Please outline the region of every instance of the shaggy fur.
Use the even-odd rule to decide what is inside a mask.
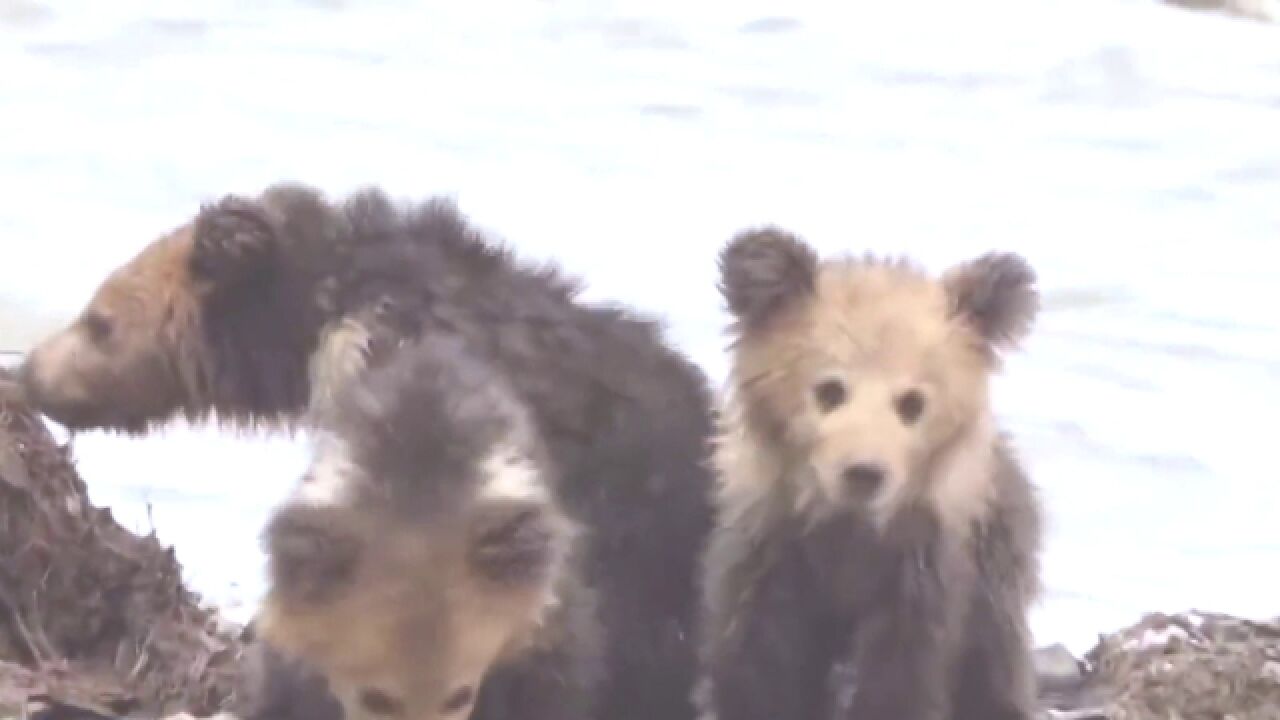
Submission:
[[[224,711],[242,720],[340,720],[343,716],[342,706],[328,689],[327,682],[323,676],[269,645],[254,638],[256,625],[251,624],[245,633],[247,645],[239,667],[239,683],[235,698]]]
[[[574,551],[573,524],[560,510],[558,477],[524,408],[501,375],[454,338],[436,337],[401,354],[335,394],[331,414],[317,428],[326,439],[316,453],[308,479],[272,519],[266,531],[271,583],[260,622],[263,635],[287,652],[307,659],[326,674],[352,719],[468,717],[498,720],[517,707],[522,718],[591,718],[600,678],[600,627],[594,593],[583,584]],[[307,486],[336,471],[340,475],[323,494],[310,491]]]
[[[1034,676],[1026,614],[1039,589],[1040,508],[1032,486],[990,415],[987,383],[999,356],[1029,330],[1037,305],[1031,268],[1016,255],[987,255],[933,280],[904,259],[846,258],[821,262],[801,240],[776,228],[742,233],[721,252],[722,290],[735,317],[731,391],[720,424],[714,460],[719,476],[716,528],[706,555],[701,678],[696,697],[705,720],[827,719],[874,720],[1028,720],[1034,708]]]
[[[528,410],[558,469],[565,513],[599,520],[583,556],[581,582],[606,598],[598,612],[607,632],[604,718],[688,718],[697,555],[710,526],[709,471],[703,464],[711,429],[709,395],[700,371],[664,344],[659,324],[619,308],[587,306],[575,300],[577,286],[551,267],[530,266],[481,236],[443,199],[398,208],[378,189],[364,190],[335,205],[305,186],[282,184],[254,199],[228,197],[203,209],[193,221],[157,241],[107,279],[79,320],[32,351],[22,373],[29,393],[47,414],[72,427],[109,427],[139,433],[179,412],[197,420],[212,410],[223,422],[280,424],[309,411],[319,421],[327,417],[340,388],[408,342],[449,334],[460,337],[470,352],[490,360]]]

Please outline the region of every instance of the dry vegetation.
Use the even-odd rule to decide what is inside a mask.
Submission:
[[[117,524],[108,509],[92,507],[66,448],[58,446],[42,422],[22,402],[8,372],[0,368],[0,559],[0,715],[9,714],[32,692],[45,692],[64,700],[114,713],[136,712],[152,716],[184,709],[199,714],[215,711],[232,698],[242,648],[237,637],[219,630],[216,614],[204,608],[182,582],[181,569],[171,548],[163,548],[153,536],[139,537]]]

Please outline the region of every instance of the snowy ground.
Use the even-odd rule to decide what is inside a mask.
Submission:
[[[998,385],[998,409],[1024,450],[1047,499],[1052,521],[1045,566],[1049,593],[1034,617],[1038,640],[1085,649],[1097,632],[1130,622],[1143,610],[1200,607],[1250,615],[1279,613],[1280,487],[1271,457],[1280,392],[1280,301],[1272,247],[1280,237],[1280,27],[1170,9],[1150,0],[1003,0],[862,4],[808,0],[519,0],[459,3],[210,0],[198,3],[0,0],[0,290],[24,306],[0,311],[73,313],[109,268],[222,192],[250,192],[281,178],[303,179],[337,193],[374,181],[401,195],[453,194],[471,215],[531,256],[556,259],[591,282],[592,295],[628,302],[669,316],[673,335],[718,380],[725,371],[713,254],[733,230],[771,220],[799,230],[822,247],[911,252],[937,268],[993,246],[1021,251],[1037,264],[1048,301],[1035,337]],[[97,502],[112,504],[118,517],[175,545],[195,587],[246,617],[262,588],[257,528],[300,471],[304,448],[296,441],[238,439],[209,430],[179,429],[141,442],[88,434],[76,439],[77,456]]]

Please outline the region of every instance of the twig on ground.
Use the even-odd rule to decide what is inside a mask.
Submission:
[[[22,645],[20,650],[26,654],[25,661],[38,668],[44,666],[50,654],[47,648],[43,648],[27,626],[22,616],[21,608],[11,597],[4,586],[0,584],[0,608],[6,611],[8,621],[15,631]]]

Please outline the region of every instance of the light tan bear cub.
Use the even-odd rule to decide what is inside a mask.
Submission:
[[[1035,493],[993,417],[988,387],[1000,354],[1027,334],[1038,307],[1033,270],[1016,254],[987,254],[934,278],[906,259],[845,256],[823,260],[801,239],[775,227],[741,233],[721,253],[721,288],[734,319],[730,390],[716,436],[717,523],[705,561],[701,676],[697,697],[704,720],[948,720],[1029,720],[1035,696],[1027,611],[1037,591],[1041,514]]]

